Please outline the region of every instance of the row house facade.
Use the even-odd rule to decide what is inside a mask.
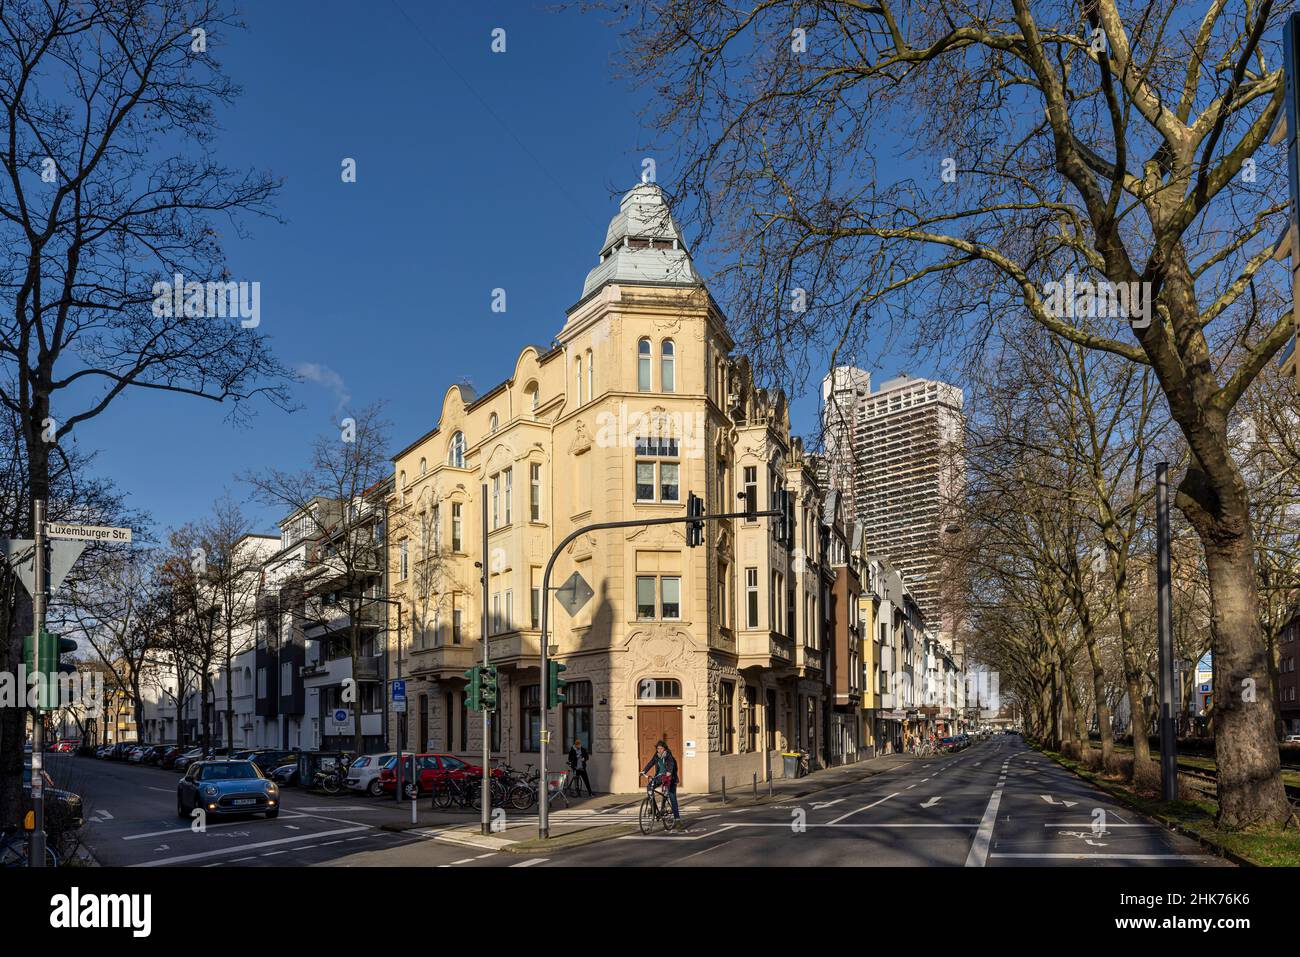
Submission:
[[[482,640],[499,672],[499,702],[488,728],[492,758],[534,765],[544,745],[553,768],[578,738],[593,753],[589,771],[597,790],[632,791],[657,739],[667,740],[679,758],[683,791],[702,791],[781,773],[781,752],[800,747],[831,760],[831,712],[831,609],[839,574],[827,562],[828,538],[813,463],[791,431],[786,397],[756,389],[746,360],[735,355],[724,317],[699,278],[658,186],[642,183],[623,198],[579,298],[552,345],[524,347],[508,379],[482,394],[458,384],[444,392],[435,427],[395,455],[388,530],[389,634],[405,633],[389,650],[401,658],[408,708],[390,715],[390,737],[418,749],[482,758],[482,717],[465,709],[465,671],[482,661]],[[689,492],[702,497],[708,514],[740,511],[747,491],[764,508],[787,490],[795,503],[795,548],[774,540],[768,518],[709,521],[700,547],[687,547],[684,524],[586,530],[567,544],[556,559],[548,593],[543,594],[543,569],[557,544],[586,525],[684,516]],[[565,666],[568,699],[542,727],[541,618],[548,600],[548,653]],[[576,571],[595,593],[572,617],[553,598],[553,591]]]

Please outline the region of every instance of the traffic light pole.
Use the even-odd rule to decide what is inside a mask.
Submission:
[[[544,569],[541,593],[541,676],[543,684],[541,699],[541,748],[539,760],[539,838],[549,838],[549,794],[546,765],[547,749],[549,742],[549,689],[548,614],[550,595],[550,579],[554,564],[564,549],[574,540],[580,536],[594,531],[738,519],[755,519],[761,517],[784,517],[786,513],[782,508],[762,511],[745,511],[710,515],[702,514],[691,516],[598,523],[581,526],[570,533],[554,548]]]
[[[489,659],[489,574],[488,535],[489,531],[487,503],[488,487],[484,482],[481,486],[482,518],[482,607],[483,611],[482,626],[482,663],[485,677]],[[490,763],[491,759],[490,744],[490,713],[486,707],[482,707],[482,766],[480,834],[487,835],[490,831]]]
[[[45,867],[44,803],[43,788],[44,719],[42,710],[48,685],[43,674],[44,664],[41,659],[41,637],[44,631],[47,599],[47,574],[46,501],[36,498],[33,502],[34,580],[32,597],[33,609],[33,670],[38,678],[37,706],[33,713],[32,792],[34,823],[29,842],[29,867]]]

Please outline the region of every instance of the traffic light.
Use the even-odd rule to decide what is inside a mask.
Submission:
[[[468,685],[465,692],[465,705],[467,710],[482,711],[482,669],[478,665],[462,673],[468,680]]]
[[[58,675],[63,674],[73,674],[76,670],[75,664],[60,662],[61,655],[76,651],[77,645],[75,641],[47,631],[41,631],[39,639],[39,659],[40,671],[37,700],[39,710],[58,708]],[[24,636],[23,662],[29,675],[36,671],[35,643],[32,635]]]
[[[481,668],[482,676],[480,698],[483,708],[490,711],[495,710],[498,702],[498,668],[492,664]]]
[[[687,523],[687,529],[686,540],[688,547],[695,547],[704,543],[704,523],[702,519],[704,512],[704,501],[693,493],[688,493],[687,512],[688,518],[698,519]]]
[[[774,540],[788,548],[793,547],[794,537],[794,500],[787,489],[778,489],[774,494],[773,510],[780,513],[772,518],[772,532]]]
[[[567,700],[567,681],[559,677],[560,673],[566,670],[566,666],[555,661],[548,661],[547,692],[548,708],[553,709]]]

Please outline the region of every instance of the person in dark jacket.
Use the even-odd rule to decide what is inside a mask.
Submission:
[[[670,802],[676,829],[683,829],[676,793],[679,778],[677,761],[665,741],[661,740],[656,743],[654,754],[642,771],[642,775],[650,775],[648,789],[652,789],[657,781],[666,776],[669,780],[666,788]]]
[[[590,781],[587,772],[587,763],[590,756],[581,739],[577,739],[569,750],[568,757],[568,762],[573,778],[575,795],[580,793],[580,784],[585,783],[589,796],[593,793]]]

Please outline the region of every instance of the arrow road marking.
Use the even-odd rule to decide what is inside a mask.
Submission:
[[[831,801],[814,803],[813,803],[811,808],[819,810],[841,802],[846,799],[842,797]]]
[[[920,806],[924,808],[929,808],[934,806],[943,799],[940,797],[931,797],[928,801],[921,803]]]
[[[1063,800],[1058,802],[1050,795],[1043,794],[1039,796],[1049,805],[1071,807],[1075,806],[1078,802]]]

